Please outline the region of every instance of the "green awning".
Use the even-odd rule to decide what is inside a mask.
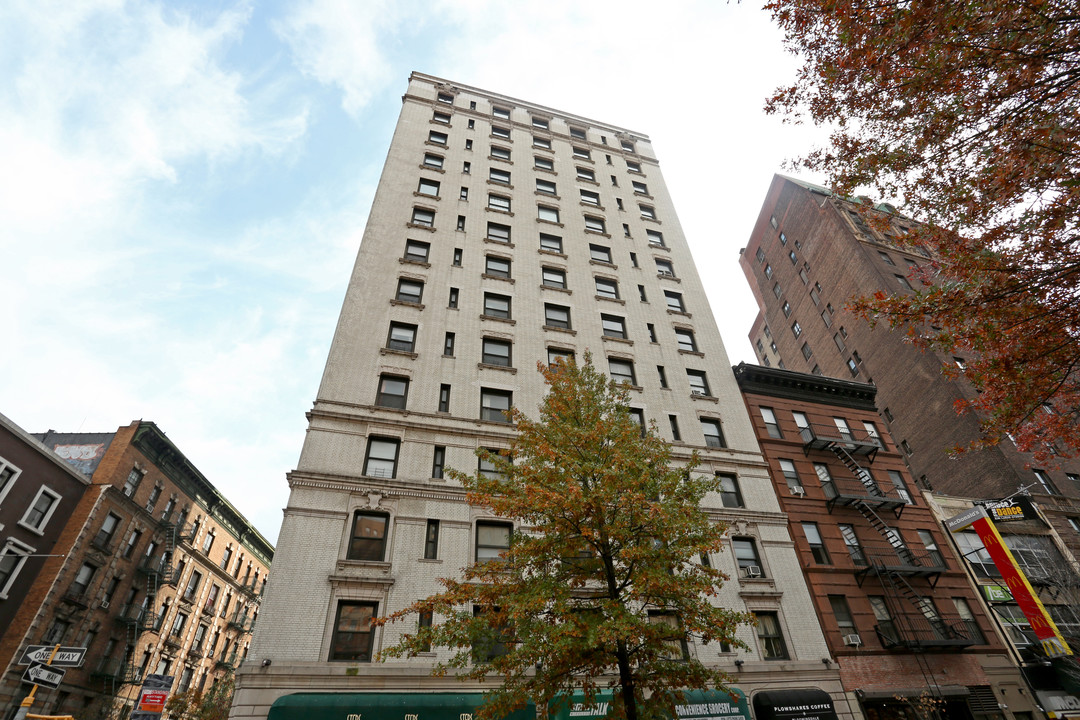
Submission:
[[[713,690],[692,690],[683,692],[683,700],[675,706],[675,720],[750,720],[751,717],[745,695],[735,687],[731,687],[730,692]],[[607,714],[609,705],[613,697],[613,690],[604,690],[596,692],[593,703],[585,704],[585,695],[580,691],[574,691],[569,702],[555,703],[549,716],[553,720],[590,720],[602,718]]]
[[[472,714],[483,702],[483,693],[297,693],[280,697],[272,705],[267,716],[268,720],[472,720]],[[507,716],[506,720],[535,720],[535,706],[530,705]]]

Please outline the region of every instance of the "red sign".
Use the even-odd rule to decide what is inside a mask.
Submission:
[[[1073,654],[1060,633],[999,534],[989,518],[984,517],[973,521],[972,526],[977,533],[1017,604],[1030,624],[1032,630],[1041,643],[1044,651],[1048,657],[1058,657]]]
[[[152,690],[144,690],[139,700],[138,709],[145,712],[163,712],[168,695],[168,691]]]

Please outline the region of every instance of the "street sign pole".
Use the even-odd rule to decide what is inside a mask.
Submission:
[[[22,701],[18,710],[13,720],[25,720],[34,701],[34,697],[39,686],[34,684],[28,696]],[[45,665],[47,666],[51,665],[53,659],[62,645],[56,644]]]

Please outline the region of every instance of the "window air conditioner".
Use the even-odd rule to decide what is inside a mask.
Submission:
[[[843,636],[844,645],[857,647],[863,644],[859,635],[857,634],[849,634]]]
[[[743,567],[745,577],[751,578],[757,578],[761,577],[761,570],[759,566],[753,565]]]
[[[99,607],[103,609],[108,609],[110,604],[111,603],[107,600],[102,599],[99,603]]]
[[[691,390],[691,394],[697,396],[705,396],[705,391],[697,388],[694,388]]]
[[[803,496],[806,494],[805,489],[801,486],[795,486],[790,488],[793,495]]]

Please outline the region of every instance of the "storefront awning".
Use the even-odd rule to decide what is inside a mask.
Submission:
[[[762,691],[754,694],[753,703],[757,720],[836,720],[837,717],[831,696],[824,691],[816,688]]]
[[[730,691],[704,690],[684,691],[682,700],[675,706],[675,717],[671,720],[750,720],[750,714],[745,695],[733,686]],[[549,716],[550,720],[598,720],[606,715],[613,696],[612,690],[603,690],[596,693],[592,703],[586,703],[584,694],[579,691],[574,692],[569,702],[554,703]]]
[[[483,694],[479,693],[297,693],[280,697],[272,705],[267,716],[268,720],[472,720],[472,714],[483,702]],[[535,706],[531,705],[508,716],[505,720],[535,720]]]

